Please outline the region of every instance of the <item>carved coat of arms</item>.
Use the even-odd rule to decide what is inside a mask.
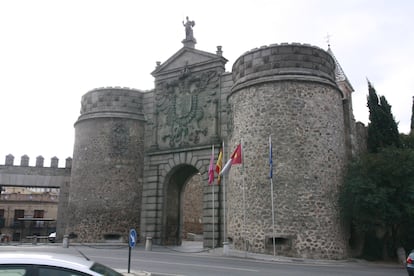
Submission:
[[[197,75],[192,75],[186,67],[178,79],[160,84],[156,96],[157,104],[156,108],[158,116],[159,138],[161,143],[168,143],[169,147],[175,147],[186,146],[200,143],[200,139],[208,134],[208,126],[203,126],[202,121],[205,117],[206,107],[210,97],[209,90],[218,86],[218,79],[216,71],[207,72]]]

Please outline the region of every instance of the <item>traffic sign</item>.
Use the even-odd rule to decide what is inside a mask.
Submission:
[[[130,229],[129,236],[129,245],[131,248],[135,247],[137,239],[137,233],[135,229]]]

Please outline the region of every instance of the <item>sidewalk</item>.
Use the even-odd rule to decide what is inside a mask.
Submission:
[[[378,262],[371,262],[361,259],[350,258],[346,259],[338,260],[316,259],[298,258],[295,257],[275,256],[267,254],[263,254],[247,252],[235,249],[230,245],[228,249],[227,254],[224,254],[224,249],[221,247],[213,249],[209,249],[203,248],[203,243],[195,241],[183,241],[182,245],[173,247],[171,248],[174,250],[185,253],[201,253],[209,255],[227,257],[232,257],[253,259],[257,260],[270,261],[282,263],[300,263],[307,264],[330,265],[334,265],[356,263],[367,264],[371,264],[376,266],[380,265],[387,266],[392,266],[401,267],[401,264],[396,263]]]

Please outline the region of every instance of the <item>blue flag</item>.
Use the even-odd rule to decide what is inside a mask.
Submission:
[[[272,151],[272,144],[271,137],[269,134],[269,164],[270,168],[269,177],[271,180],[273,176],[273,168]]]

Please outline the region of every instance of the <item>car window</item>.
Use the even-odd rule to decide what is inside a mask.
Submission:
[[[0,275],[3,276],[27,276],[28,274],[28,267],[22,265],[10,266],[1,265],[0,268]]]
[[[94,263],[90,269],[95,272],[99,273],[106,276],[123,276],[123,275],[110,268],[98,263]]]
[[[57,267],[39,266],[37,270],[38,270],[38,276],[84,276],[89,275],[82,272],[80,272],[68,269]],[[4,275],[2,275],[0,274],[2,276]]]

